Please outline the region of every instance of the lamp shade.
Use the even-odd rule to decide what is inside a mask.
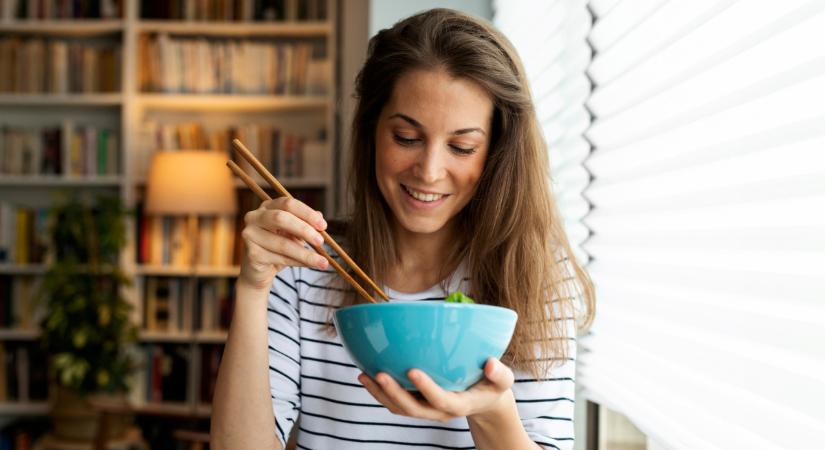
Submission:
[[[146,211],[152,214],[200,214],[205,215],[234,213],[237,209],[237,204],[232,176],[226,165],[227,156],[222,152],[197,150],[193,151],[186,151],[159,151],[154,154],[150,167],[147,182]]]

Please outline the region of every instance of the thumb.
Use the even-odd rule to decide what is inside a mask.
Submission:
[[[487,361],[485,365],[484,371],[486,378],[500,389],[504,390],[510,388],[514,382],[514,375],[511,369],[502,363],[496,358],[491,357]]]

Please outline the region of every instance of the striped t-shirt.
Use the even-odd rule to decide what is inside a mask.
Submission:
[[[276,276],[271,287],[268,306],[270,389],[276,421],[276,433],[282,445],[300,416],[298,427],[298,448],[315,450],[424,449],[475,449],[466,418],[458,418],[445,423],[395,415],[374,399],[357,380],[360,370],[355,366],[336,335],[331,334],[326,326],[332,306],[340,303],[340,291],[332,281],[338,275],[332,271],[322,271],[299,267],[287,267]],[[568,359],[562,366],[554,368],[546,379],[537,380],[525,373],[515,371],[516,381],[512,387],[522,424],[530,437],[545,449],[572,449],[574,433],[575,347],[573,337]],[[391,301],[441,301],[448,293],[458,289],[468,292],[461,266],[449,279],[425,291],[413,294],[400,292],[384,287]],[[569,320],[569,336],[575,336],[573,320]]]

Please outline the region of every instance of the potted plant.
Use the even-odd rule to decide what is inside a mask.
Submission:
[[[45,315],[41,322],[42,343],[49,358],[53,390],[52,416],[57,438],[90,441],[96,436],[98,416],[91,402],[102,399],[120,401],[125,405],[130,373],[134,366],[128,347],[137,340],[137,330],[130,318],[131,306],[122,295],[122,288],[131,283],[119,266],[120,253],[126,242],[125,210],[118,197],[99,197],[93,206],[72,196],[57,202],[50,212],[50,242],[54,258],[46,273],[41,293],[46,305]],[[108,432],[113,438],[128,426],[125,419],[109,423]]]

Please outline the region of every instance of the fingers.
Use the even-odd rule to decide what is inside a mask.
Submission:
[[[323,242],[323,237],[314,227],[287,210],[262,208],[253,212],[247,222],[248,225],[254,225],[273,232],[296,237],[308,243],[315,245],[321,245]]]
[[[443,411],[433,408],[425,402],[416,398],[409,392],[399,385],[392,377],[385,373],[378,373],[375,380],[382,391],[383,396],[400,410],[400,414],[415,417],[445,422],[454,418],[455,416]]]
[[[265,248],[254,240],[250,240],[246,246],[247,256],[250,263],[256,266],[257,269],[262,270],[266,267],[271,266],[281,267],[286,266],[299,266],[320,267],[326,264],[326,261],[317,261],[316,258],[324,258],[307,249],[301,245],[290,240],[283,240],[275,242],[268,242],[267,245],[285,247],[292,247],[291,249],[274,251],[269,248]],[[297,253],[303,255],[299,258],[289,256]],[[255,230],[250,230],[249,234],[256,232]],[[257,232],[266,232],[257,230]]]
[[[358,381],[362,383],[370,394],[383,405],[394,414],[403,415],[403,411],[392,401],[387,396],[379,385],[371,378],[362,372],[358,377]]]
[[[502,363],[496,358],[491,357],[485,362],[484,373],[486,378],[495,385],[498,390],[505,390],[510,388],[514,382],[514,375],[511,369]]]
[[[301,241],[277,235],[267,230],[255,226],[245,228],[242,233],[247,246],[249,259],[257,264],[261,264],[273,261],[289,260],[298,264],[288,264],[289,265],[304,266],[324,269],[328,263],[323,257],[312,250],[303,246]],[[274,263],[284,265],[278,261]]]
[[[326,229],[327,224],[323,217],[322,213],[311,208],[301,201],[294,198],[280,197],[275,199],[264,202],[262,206],[267,209],[275,209],[287,211],[318,230],[322,230]]]
[[[272,262],[278,267],[293,265],[324,269],[328,268],[328,262],[324,257],[311,250],[304,247],[304,242],[310,243],[314,246],[320,246],[324,240],[318,230],[327,226],[320,212],[315,211],[302,202],[282,197],[264,202],[258,209],[249,212],[245,217],[246,226],[243,231],[242,235],[249,250],[248,255],[251,263],[260,266]],[[312,225],[303,219],[314,221]]]
[[[456,393],[444,390],[427,375],[423,371],[416,369],[409,370],[408,376],[413,383],[429,404],[434,408],[445,413],[451,417],[457,417],[467,415],[465,409],[468,405],[467,401],[462,401],[458,398]]]

